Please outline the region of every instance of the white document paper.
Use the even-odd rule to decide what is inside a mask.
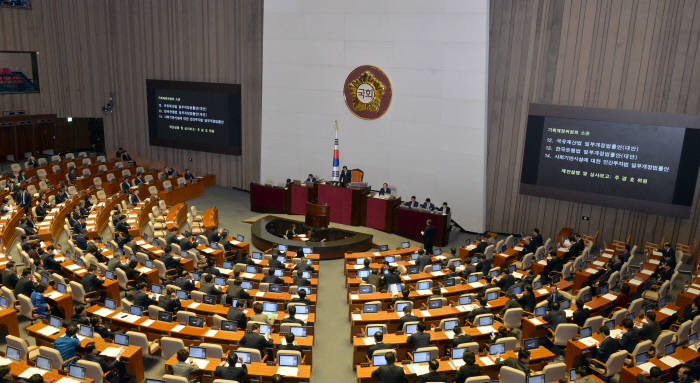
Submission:
[[[208,330],[206,334],[205,333],[205,337],[216,337],[217,333],[218,335],[218,330]]]
[[[415,364],[411,364],[411,368],[413,371],[417,376],[421,376],[429,373],[430,372],[429,367],[427,364],[419,364],[413,363]]]
[[[453,368],[455,370],[459,369],[462,366],[466,364],[462,359],[454,359],[449,362]]]
[[[599,271],[597,269],[591,268],[586,268],[584,271],[590,274],[595,274]]]
[[[42,376],[48,372],[50,370],[46,370],[38,368],[33,367],[29,367],[21,373],[18,377],[23,379],[27,379],[33,375],[38,374]]]
[[[202,249],[203,252],[210,254],[214,252],[216,250],[207,247],[207,248]]]
[[[613,301],[617,299],[617,296],[613,294],[610,293],[607,293],[601,297],[605,299],[607,300],[612,301]]]
[[[365,337],[364,336],[363,341],[364,344],[369,346],[377,344],[376,343],[374,337]]]
[[[47,326],[36,331],[40,334],[46,336],[50,336],[59,332],[59,329],[55,327],[51,326]]]
[[[545,288],[540,288],[542,289],[538,289],[537,292],[539,294],[549,294],[549,290]]]
[[[293,367],[281,366],[277,368],[277,373],[283,376],[287,376],[296,377],[298,373],[298,367]]]
[[[647,275],[652,275],[653,273],[653,271],[648,269],[643,269],[639,271],[641,272],[639,273]]]
[[[124,349],[121,347],[107,347],[107,348],[103,350],[99,355],[115,358],[120,355],[123,351]]]
[[[147,273],[151,271],[151,270],[152,269],[147,267],[144,266],[140,267],[136,270],[142,273]]]
[[[237,245],[241,243],[242,242],[240,242],[236,240],[232,240],[228,242],[233,245]]]
[[[656,366],[654,363],[650,362],[645,362],[647,363],[640,364],[635,366],[641,369],[646,373],[648,374],[650,371],[650,369]]]
[[[476,329],[482,334],[484,334],[496,332],[496,329],[492,326],[480,326]]]
[[[567,318],[569,318],[573,317],[573,315],[574,311],[570,309],[565,309],[564,311]],[[590,311],[590,308],[589,309]]]
[[[73,271],[82,267],[76,264],[72,264],[67,266],[66,265],[66,269],[70,270],[68,271]]]
[[[563,252],[569,252],[569,249],[564,247],[560,247],[559,249],[558,247],[558,251]]]
[[[406,280],[411,280],[411,277],[407,275],[405,275],[401,277],[403,278],[401,279]]]
[[[46,292],[45,297],[51,299],[55,299],[61,297],[63,294],[57,291],[53,291],[49,293],[47,293]]]
[[[469,286],[473,288],[479,288],[484,286],[483,283],[476,281],[478,282],[473,282],[469,283]]]
[[[247,273],[244,273],[240,274],[242,278],[251,279],[255,277],[257,275],[255,274],[245,272]]]
[[[592,263],[597,266],[601,267],[605,266],[605,262],[600,261],[596,260],[597,261],[593,261]]]
[[[448,330],[444,331],[444,333],[449,339],[453,339],[455,335],[454,331],[450,330]]]
[[[672,368],[673,368],[679,365],[683,362],[671,356],[665,356],[661,358],[660,357],[660,361]]]
[[[467,246],[466,245],[466,250],[469,251],[470,251],[474,250],[477,246],[478,245],[474,245],[472,244]]]
[[[3,366],[11,364],[14,361],[8,358],[0,357],[0,366]]]
[[[610,330],[610,335],[612,338],[619,339],[621,338],[623,334],[622,330],[618,329],[612,329],[614,330]]]
[[[696,295],[700,294],[700,290],[693,288],[688,288],[687,291],[689,293]]]
[[[432,275],[436,277],[442,276],[445,275],[444,272],[440,271],[434,271],[430,273]]]
[[[199,369],[204,369],[208,366],[209,362],[207,359],[195,358],[188,358],[187,360],[188,364],[189,362],[193,362]]]
[[[422,296],[429,295],[433,294],[431,290],[416,290],[416,293]]]
[[[255,295],[257,297],[263,297],[265,296],[265,292],[263,291],[257,291]]]
[[[544,260],[540,260],[536,262],[539,264],[545,266],[547,265],[547,262]]]
[[[431,315],[430,311],[426,310],[420,310],[420,313],[422,317],[431,317]]]
[[[110,309],[106,308],[102,308],[98,310],[93,314],[103,317],[106,317],[112,314],[114,311]]]
[[[651,264],[655,264],[656,265],[660,264],[660,260],[656,259],[649,259],[647,262]]]
[[[178,324],[169,331],[174,332],[179,332],[186,327],[183,325]]]
[[[532,324],[537,326],[539,325],[543,325],[543,322],[536,318],[530,318],[529,320]]]
[[[357,294],[350,294],[350,299],[353,300],[359,300],[359,295]]]
[[[362,315],[360,314],[352,314],[352,320],[357,321],[363,320],[362,319]]]
[[[596,346],[600,343],[592,337],[587,337],[585,338],[581,338],[579,341],[589,347]]]
[[[660,312],[669,316],[675,315],[676,311],[666,307],[659,309]]]
[[[122,319],[123,320],[129,323],[134,323],[140,319],[141,319],[141,316],[133,315],[129,314],[127,317]]]
[[[518,272],[514,272],[513,271],[512,276],[517,279],[522,279],[523,276],[524,275]]]
[[[495,365],[495,363],[489,356],[485,356],[483,357],[479,357],[480,361],[486,366],[490,366]]]
[[[636,279],[632,279],[627,283],[630,283],[632,285],[639,285],[643,282],[640,280]]]
[[[519,252],[523,250],[524,248],[521,246],[514,246],[513,248],[514,250]]]
[[[353,268],[357,270],[360,269],[361,269],[365,266],[363,265],[355,264],[357,265],[353,265]]]

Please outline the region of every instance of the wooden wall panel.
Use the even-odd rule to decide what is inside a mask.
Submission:
[[[700,180],[697,184],[691,218],[683,219],[654,215],[633,211],[520,195],[518,191],[528,103],[543,103],[690,114],[700,114],[700,3],[693,0],[621,0],[601,1],[579,0],[491,0],[488,127],[487,229],[502,232],[525,232],[539,226],[547,236],[552,236],[563,226],[572,226],[584,233],[593,233],[599,229],[601,240],[624,239],[629,232],[636,243],[664,238],[687,243],[700,236]],[[581,221],[582,215],[591,216],[591,221]]]
[[[104,117],[106,149],[112,153],[119,145],[128,148],[136,157],[146,157],[182,168],[190,167],[197,173],[214,173],[220,185],[247,188],[248,184],[259,179],[262,76],[262,34],[263,2],[258,0],[57,0],[34,0],[32,11],[0,9],[0,48],[7,50],[39,50],[38,62],[41,92],[37,94],[0,96],[0,110],[22,109],[31,114],[55,113],[61,116]],[[172,80],[235,83],[242,83],[243,155],[235,156],[149,146],[148,141],[145,82],[146,78]],[[114,94],[114,112],[105,115],[101,110],[110,94]]]

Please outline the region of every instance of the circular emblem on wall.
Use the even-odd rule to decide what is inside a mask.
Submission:
[[[380,69],[376,67],[368,65],[363,65],[353,70],[345,80],[344,91],[345,102],[350,111],[358,117],[365,119],[376,119],[382,116],[387,110],[390,105],[392,98],[392,90],[390,82],[385,73]]]

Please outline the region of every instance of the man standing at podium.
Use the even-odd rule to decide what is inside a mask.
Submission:
[[[351,177],[351,173],[347,168],[347,166],[343,166],[342,170],[340,174],[340,182],[344,185],[346,185],[350,183],[352,179]]]
[[[386,195],[387,196],[391,195],[391,189],[389,188],[387,183],[383,183],[383,185],[381,189],[379,191],[379,195],[382,196]]]
[[[433,242],[435,234],[436,229],[432,224],[432,220],[428,219],[426,222],[426,228],[421,232],[423,236],[424,248],[428,254],[432,254],[433,250]]]

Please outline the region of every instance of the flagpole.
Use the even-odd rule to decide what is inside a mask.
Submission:
[[[339,181],[339,151],[338,128],[338,120],[335,120],[335,130],[334,149],[333,153],[332,172],[332,181]]]

